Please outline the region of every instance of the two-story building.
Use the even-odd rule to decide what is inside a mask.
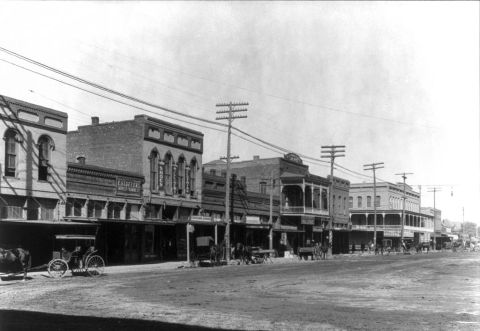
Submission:
[[[244,181],[241,181],[236,174],[232,174],[230,193],[231,203],[230,202],[231,236],[231,244],[242,243],[249,246],[260,247],[264,249],[269,249],[271,232],[273,225],[279,218],[279,202],[278,195],[272,195],[270,200],[270,191],[261,193],[249,190]],[[210,226],[204,226],[205,230],[200,230],[197,235],[214,234],[217,242],[223,241],[225,231],[225,192],[226,178],[225,173],[217,174],[213,168],[203,174],[202,203],[202,217],[211,217],[216,225],[215,230]]]
[[[158,238],[163,238],[158,245],[164,246],[165,258],[178,259],[187,259],[186,236],[187,223],[192,215],[197,214],[201,205],[203,133],[144,115],[138,115],[132,120],[116,122],[100,123],[98,117],[92,117],[92,125],[80,126],[77,131],[67,133],[67,160],[74,163],[78,157],[84,157],[88,165],[123,171],[137,174],[145,179],[142,195],[143,201],[139,208],[140,220],[146,224],[154,225],[154,229],[146,226],[130,230],[146,232],[140,236],[151,237],[151,233],[156,233]],[[117,208],[126,208],[124,204]]]
[[[280,202],[279,216],[273,224],[273,246],[281,255],[285,252],[297,253],[298,248],[311,245],[315,242],[325,241],[328,234],[329,214],[329,187],[330,183],[328,179],[309,173],[309,168],[296,154],[290,153],[282,157],[261,159],[257,156],[250,160],[231,163],[231,171],[239,179],[246,191],[266,194],[270,185],[273,190],[274,199]],[[337,205],[339,217],[334,218],[333,229],[333,243],[334,253],[343,252],[346,248],[341,247],[345,242],[343,231],[348,231],[348,210],[346,204],[345,188],[349,186],[348,182],[340,179],[334,187],[335,195],[341,203]],[[226,163],[221,161],[215,161],[204,164],[205,172],[226,173]],[[341,207],[343,199],[345,197],[345,213]],[[235,237],[236,233],[231,233],[231,237]],[[348,234],[346,243],[348,247]]]
[[[376,184],[376,197],[373,196],[374,187],[372,183],[355,183],[350,186],[350,194],[349,198],[350,216],[352,227],[350,238],[351,243],[358,245],[367,243],[373,240],[373,236],[375,227],[374,216],[374,202],[376,206],[377,220],[376,224],[377,238],[377,242],[381,242],[382,239],[391,239],[394,247],[399,246],[402,233],[402,222],[403,208],[405,211],[403,229],[403,239],[415,242],[429,242],[433,229],[433,220],[427,215],[423,213],[420,208],[420,194],[416,192],[409,186],[405,184],[405,200],[404,197],[404,187],[402,183],[395,184],[387,182],[381,182]],[[405,208],[402,207],[405,202]]]
[[[0,206],[0,247],[5,248],[22,247],[31,251],[32,257],[32,265],[37,265],[45,263],[51,259],[53,241],[55,233],[86,233],[94,231],[94,227],[81,223],[69,222],[64,220],[66,196],[66,139],[68,120],[67,114],[59,111],[0,95],[0,131],[3,137],[1,145]]]

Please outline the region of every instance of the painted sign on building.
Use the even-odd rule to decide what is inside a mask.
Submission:
[[[135,195],[140,196],[141,192],[141,181],[122,177],[117,177],[117,195]]]

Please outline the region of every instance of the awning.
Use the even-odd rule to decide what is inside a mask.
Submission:
[[[246,228],[251,229],[269,229],[270,226],[267,224],[255,224],[257,225],[250,224],[246,224]]]
[[[170,220],[156,219],[139,220],[131,219],[127,220],[121,219],[100,219],[99,221],[103,223],[111,223],[126,224],[130,224],[161,225],[165,225],[172,226],[178,223]]]
[[[12,219],[1,219],[0,222],[21,224],[27,224],[48,225],[70,226],[98,226],[98,223],[94,222],[85,222],[67,221],[45,220],[34,220]]]
[[[274,228],[273,231],[278,232],[282,232],[299,233],[303,233],[306,231],[302,230],[287,228]]]

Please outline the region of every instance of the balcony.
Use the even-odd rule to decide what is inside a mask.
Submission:
[[[300,206],[281,206],[280,210],[281,214],[288,215],[294,215],[305,214],[318,215],[327,216],[329,215],[328,210],[321,209],[312,207]]]

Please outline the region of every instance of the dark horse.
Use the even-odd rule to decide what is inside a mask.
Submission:
[[[211,243],[210,248],[210,261],[212,266],[217,265],[219,265],[224,258],[225,243],[222,240],[222,242],[216,245]]]
[[[321,259],[326,260],[327,254],[328,254],[329,244],[327,241],[324,241],[321,246],[320,248],[321,254]]]
[[[233,253],[234,258],[240,260],[240,264],[242,262],[246,264],[248,264],[253,261],[252,260],[252,249],[250,246],[246,246],[241,243],[237,243],[234,248]]]
[[[24,275],[23,280],[26,280],[28,270],[31,266],[31,256],[28,250],[18,248],[7,250],[0,248],[0,272],[7,273],[19,273],[22,269]]]
[[[421,242],[419,243],[415,246],[415,248],[417,253],[422,253],[424,248],[426,248],[428,254],[430,248],[430,244],[427,242]]]

